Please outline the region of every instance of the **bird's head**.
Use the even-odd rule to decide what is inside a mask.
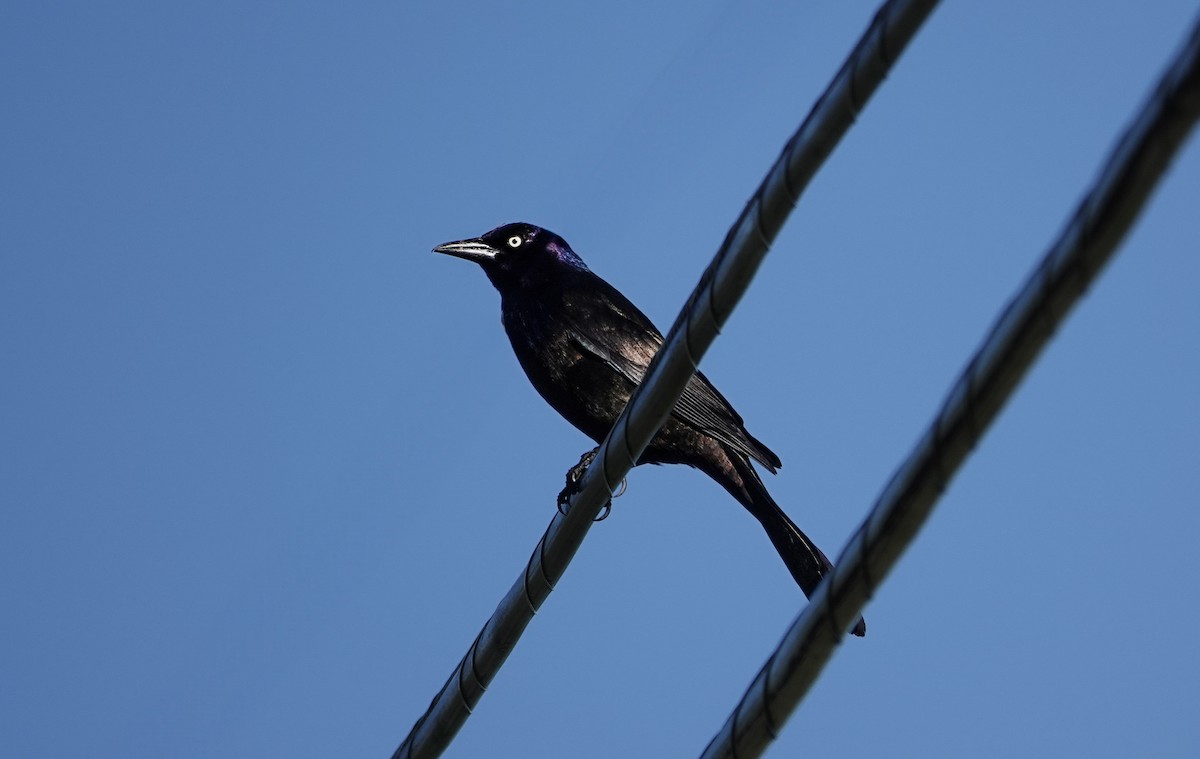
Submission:
[[[587,267],[562,238],[550,231],[527,223],[511,223],[496,228],[479,237],[442,244],[434,248],[434,252],[448,254],[478,263],[498,290],[502,293],[509,289],[538,286],[572,271],[587,271]]]

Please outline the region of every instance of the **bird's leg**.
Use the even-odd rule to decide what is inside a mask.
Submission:
[[[570,498],[579,491],[579,483],[588,466],[592,463],[599,450],[599,445],[597,447],[583,454],[578,463],[569,470],[566,475],[566,485],[559,495],[557,501],[559,513],[566,516],[566,507]],[[612,503],[610,498],[605,504],[602,510],[593,521],[602,521],[610,515]],[[619,497],[625,492],[627,480],[623,479],[612,497]]]
[[[565,478],[567,484],[558,496],[557,502],[559,512],[565,515],[565,510],[570,498],[579,491],[579,482],[587,468],[594,459],[599,449],[598,446],[583,454],[578,463],[568,471]]]
[[[580,457],[580,461],[566,473],[566,486],[558,495],[558,513],[566,516],[566,505],[580,489],[580,481],[599,451],[601,447],[597,446]],[[605,521],[612,512],[612,497],[608,498],[600,512],[593,521]],[[625,491],[625,481],[621,479],[613,498],[619,498]]]

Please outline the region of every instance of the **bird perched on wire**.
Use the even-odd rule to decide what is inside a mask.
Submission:
[[[501,296],[502,323],[521,366],[540,395],[569,422],[598,443],[604,440],[664,340],[658,328],[627,298],[593,272],[559,235],[527,223],[512,223],[493,229],[480,237],[446,243],[433,250],[478,263]],[[720,484],[759,521],[800,588],[810,597],[833,564],[772,499],[751,463],[751,458],[773,473],[782,464],[776,455],[746,431],[743,420],[701,372],[694,374],[669,417],[636,463],[685,464],[699,469]],[[865,635],[865,622],[860,618],[851,632]]]

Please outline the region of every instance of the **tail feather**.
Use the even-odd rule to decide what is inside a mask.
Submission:
[[[811,598],[823,577],[832,571],[833,565],[825,555],[795,524],[771,497],[751,463],[743,456],[733,454],[729,456],[741,487],[731,487],[734,483],[722,483],[747,509],[761,524],[793,577],[806,596]],[[859,637],[865,635],[866,628],[865,621],[860,617],[851,632]]]

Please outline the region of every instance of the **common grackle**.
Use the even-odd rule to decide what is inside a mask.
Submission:
[[[498,227],[477,238],[441,244],[433,250],[479,263],[501,296],[502,322],[519,361],[536,390],[564,418],[598,443],[604,439],[661,345],[663,336],[648,318],[622,294],[591,271],[560,236],[530,224],[516,223]],[[782,464],[776,455],[746,431],[742,418],[699,371],[690,380],[670,416],[639,459],[638,464],[685,464],[703,471],[722,486],[760,522],[800,588],[809,597],[832,567],[828,559],[772,499],[749,460],[753,459],[773,473]],[[865,635],[865,622],[860,618],[851,632]]]

